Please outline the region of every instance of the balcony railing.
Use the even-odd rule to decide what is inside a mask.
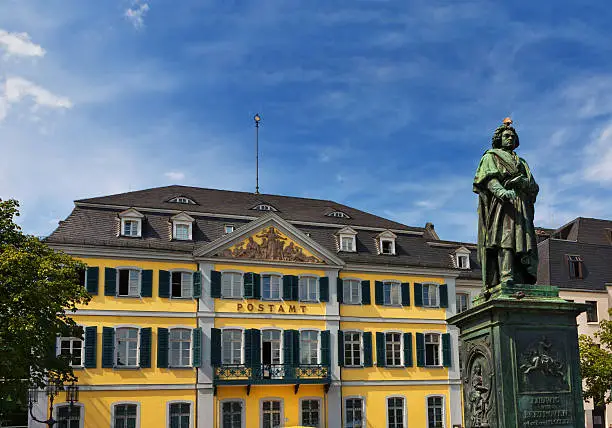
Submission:
[[[324,384],[330,382],[330,373],[329,366],[323,365],[314,365],[302,364],[298,365],[288,364],[264,364],[252,366],[227,364],[214,367],[214,383],[218,385],[227,384],[243,385],[262,384]]]

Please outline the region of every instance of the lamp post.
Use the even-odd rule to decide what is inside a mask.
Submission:
[[[49,411],[50,417],[46,420],[40,420],[35,417],[33,413],[33,406],[38,400],[39,389],[35,388],[29,390],[28,402],[29,412],[32,419],[33,420],[39,423],[45,424],[50,428],[55,426],[59,422],[53,416],[53,405],[55,397],[59,394],[61,390],[66,390],[66,401],[69,402],[69,414],[71,416],[74,404],[78,402],[79,388],[74,381],[68,386],[52,384],[47,385],[44,391],[49,400]]]

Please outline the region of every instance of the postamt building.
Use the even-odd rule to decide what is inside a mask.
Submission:
[[[56,400],[55,415],[62,420],[59,426],[86,427],[258,428],[304,426],[317,427],[451,427],[462,424],[457,332],[444,321],[455,312],[455,280],[461,271],[456,262],[455,248],[439,244],[433,227],[410,227],[331,201],[175,186],[171,186],[76,201],[74,209],[47,240],[51,246],[81,259],[89,266],[82,280],[93,298],[72,317],[85,329],[84,338],[58,338],[56,353],[71,354],[80,389],[79,405],[70,414],[61,394]],[[39,416],[46,417],[45,403],[38,401]]]

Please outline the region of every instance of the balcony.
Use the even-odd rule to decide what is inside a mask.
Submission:
[[[213,381],[214,385],[247,385],[248,389],[253,385],[292,384],[296,386],[296,393],[300,384],[319,384],[326,385],[330,384],[330,370],[329,366],[323,365],[312,365],[302,364],[298,365],[288,364],[265,364],[253,366],[227,364],[214,367]]]

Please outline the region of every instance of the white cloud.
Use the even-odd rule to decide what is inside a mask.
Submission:
[[[183,172],[175,171],[172,171],[164,173],[164,176],[171,180],[176,181],[181,181],[185,179],[185,175]]]
[[[142,28],[144,24],[144,17],[150,8],[147,2],[140,4],[135,4],[133,8],[128,8],[125,12],[125,17],[128,18],[134,27],[138,29]]]
[[[608,123],[593,142],[586,147],[585,151],[587,155],[584,170],[584,176],[588,181],[603,182],[612,181],[612,123]]]
[[[10,33],[4,30],[0,29],[0,46],[6,51],[6,55],[11,56],[40,57],[44,56],[46,52],[41,46],[32,42],[28,33]]]
[[[8,77],[5,82],[3,91],[0,91],[0,122],[5,118],[11,105],[19,103],[28,97],[32,99],[34,103],[32,110],[35,111],[40,107],[68,109],[72,108],[73,104],[68,98],[56,95],[44,88],[35,84],[30,81],[20,77]]]

